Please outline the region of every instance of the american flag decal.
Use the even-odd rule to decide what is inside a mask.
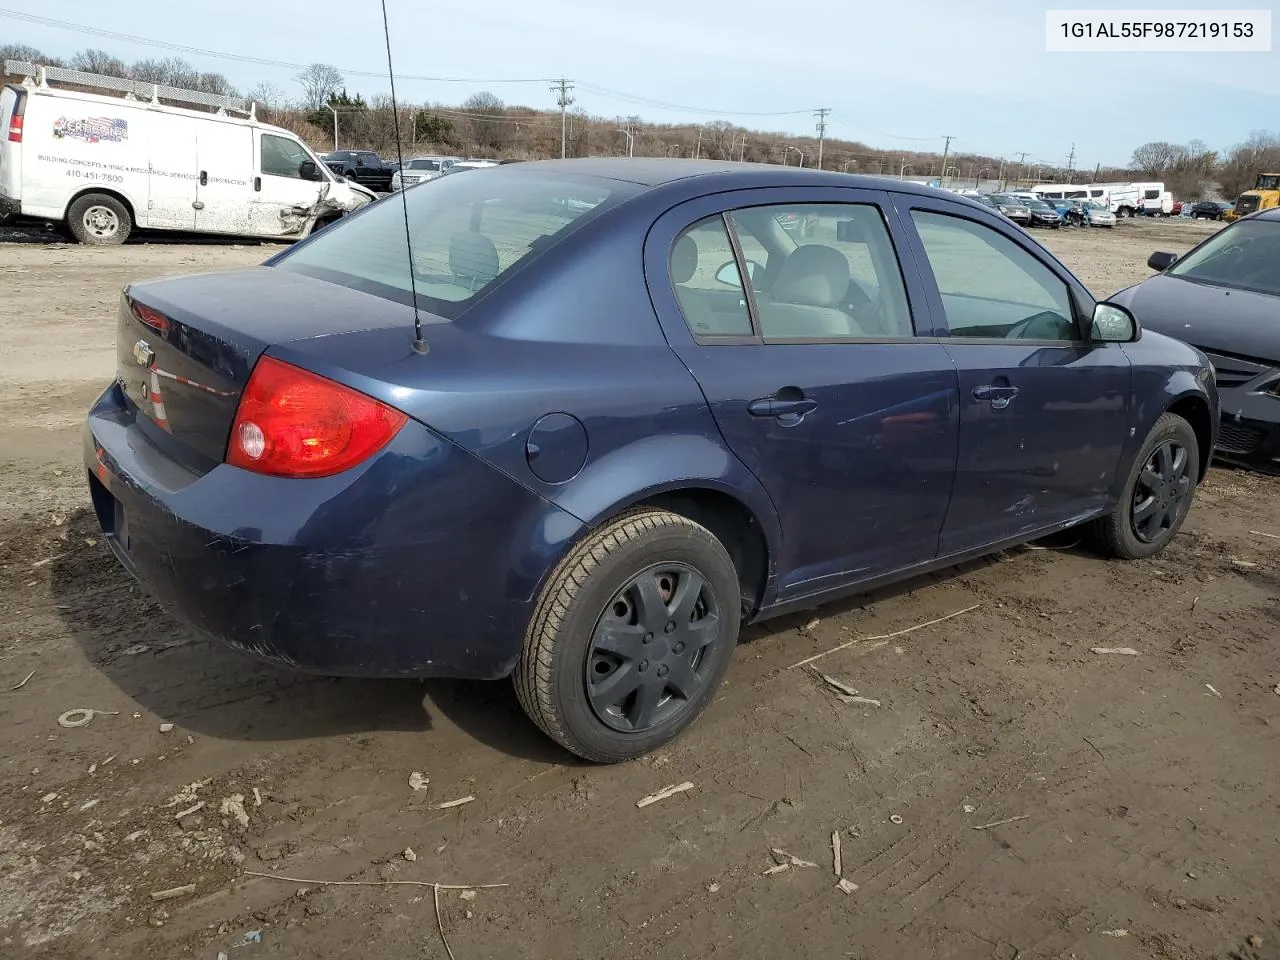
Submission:
[[[121,118],[97,117],[82,119],[72,119],[61,116],[54,124],[54,136],[59,138],[68,137],[82,140],[88,143],[97,143],[102,141],[120,142],[128,139],[128,122]]]

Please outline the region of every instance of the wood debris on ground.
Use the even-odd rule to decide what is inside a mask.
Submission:
[[[822,653],[817,654],[792,665],[786,669],[796,669],[857,644],[868,643],[876,641],[885,641],[914,632],[927,627],[941,623],[977,609],[982,604],[974,604],[965,608],[935,619],[887,634],[856,638]]]
[[[851,894],[855,892],[859,889],[858,885],[842,877],[837,884],[837,888],[846,894]]]
[[[190,883],[181,886],[159,891],[152,892],[150,896],[152,901],[158,902],[170,900],[189,895],[194,893],[196,889],[196,884]]]
[[[10,688],[10,692],[16,691],[20,689],[28,683],[34,675],[36,671],[32,670],[17,684]]]
[[[425,790],[429,783],[429,778],[419,772],[415,771],[409,775],[408,784],[413,791],[418,791]]]
[[[1218,698],[1222,698],[1222,694],[1210,683],[1205,683],[1204,685],[1212,695]]]
[[[1139,656],[1139,651],[1130,647],[1095,647],[1090,648],[1092,653],[1102,655],[1114,655],[1135,656]]]
[[[694,789],[694,785],[691,781],[686,781],[681,783],[669,786],[655,793],[642,798],[636,802],[637,808],[642,808],[657,802],[667,799],[680,793]]]
[[[469,795],[458,799],[441,803],[436,805],[437,809],[448,809],[461,806],[473,802],[476,798],[473,796]]]
[[[833,857],[833,867],[834,873],[838,878],[842,876],[842,866],[841,841],[839,831],[833,831],[831,835],[831,842]]]
[[[805,860],[778,848],[770,848],[770,852],[778,863],[785,863],[791,866],[806,868],[817,868],[818,864],[814,862]]]
[[[972,829],[980,831],[1029,819],[1030,815],[1020,815],[985,824],[973,826]]]

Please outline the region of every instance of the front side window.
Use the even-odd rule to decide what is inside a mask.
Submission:
[[[914,209],[911,214],[942,299],[951,337],[1057,340],[1067,341],[1080,339],[1067,285],[1047,267],[1020,246],[992,228],[958,217]]]
[[[1280,273],[1276,270],[1280,261],[1280,223],[1264,221],[1243,221],[1216,234],[1202,246],[1174,264],[1167,273],[1190,281],[1275,295],[1280,295]]]
[[[298,142],[277,135],[263,134],[261,138],[261,173],[267,175],[301,179],[300,167],[303,162],[310,160],[310,156]]]
[[[548,174],[510,173],[496,168],[483,175],[441,178],[430,190],[407,190],[401,203],[371,205],[337,230],[326,230],[286,253],[276,266],[408,304],[415,286],[422,309],[449,320],[461,314],[476,296],[518,264],[554,245],[573,226],[598,214],[637,189],[622,182]],[[405,225],[406,205],[413,256],[413,284],[410,279]]]
[[[746,256],[754,260],[749,250],[769,251],[767,269],[752,280],[761,335],[769,342],[802,339],[858,340],[913,337],[914,330],[900,266],[880,209],[870,204],[817,203],[751,207],[734,211],[729,215]]]

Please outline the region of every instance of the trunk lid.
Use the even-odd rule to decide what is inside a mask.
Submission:
[[[117,334],[117,373],[123,390],[149,436],[174,459],[200,474],[222,462],[240,397],[257,360],[269,347],[309,339],[394,326],[412,330],[412,310],[407,306],[305,276],[264,267],[172,278],[129,285],[120,301]]]

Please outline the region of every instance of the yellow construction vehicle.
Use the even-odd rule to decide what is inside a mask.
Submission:
[[[1224,219],[1231,221],[1258,211],[1280,206],[1280,173],[1263,173],[1258,176],[1255,188],[1242,194],[1237,200],[1233,209],[1225,213]]]

